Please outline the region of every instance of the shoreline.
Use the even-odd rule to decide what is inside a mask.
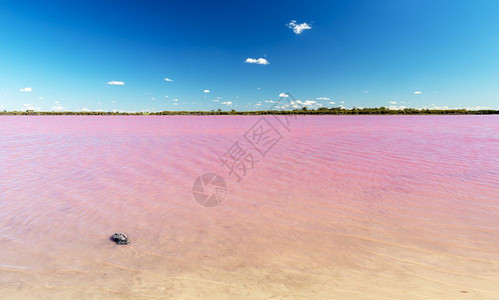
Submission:
[[[136,116],[177,116],[175,115],[200,116],[235,115],[241,116],[264,115],[495,115],[499,114],[499,110],[477,110],[455,109],[442,110],[428,109],[422,109],[408,108],[401,110],[396,110],[388,109],[384,107],[378,108],[365,108],[361,109],[357,108],[348,109],[336,108],[320,108],[316,110],[300,109],[302,110],[273,110],[251,111],[178,111],[144,112],[106,112],[98,111],[78,112],[66,111],[62,112],[48,111],[0,111],[0,116],[17,116],[21,115],[34,116],[54,116],[71,115],[94,116],[121,116],[125,115]]]

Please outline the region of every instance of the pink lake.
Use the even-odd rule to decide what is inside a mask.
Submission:
[[[37,298],[125,299],[166,298],[263,299],[499,299],[499,120],[497,116],[302,116],[280,121],[269,116],[219,116],[0,116],[0,294],[2,299]],[[194,200],[192,189],[196,178],[203,173],[215,173],[225,180],[227,190],[219,205],[204,207]],[[221,161],[243,153],[244,169],[239,168],[240,181]],[[132,242],[128,245],[117,245],[108,239],[115,232],[125,232]],[[273,129],[266,138],[252,129]],[[266,149],[264,156],[250,142]],[[234,145],[240,146],[245,152],[236,152]]]

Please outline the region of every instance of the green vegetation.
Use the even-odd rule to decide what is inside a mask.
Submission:
[[[306,115],[455,115],[472,114],[476,115],[493,114],[499,114],[499,110],[477,110],[455,109],[423,109],[407,108],[399,110],[394,110],[383,107],[375,108],[359,108],[345,109],[340,107],[330,108],[323,107],[315,110],[304,107],[303,109],[287,110],[271,110],[249,111],[238,111],[234,110],[226,111],[222,111],[221,109],[208,111],[173,111],[151,112],[137,112],[133,113],[121,112],[71,112],[67,111],[61,112],[37,112],[29,110],[27,111],[0,111],[0,115],[89,115],[177,115],[270,115],[268,114],[283,115],[297,114]]]

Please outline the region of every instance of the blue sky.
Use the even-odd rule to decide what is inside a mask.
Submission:
[[[139,111],[232,109],[241,110],[265,109],[285,90],[311,107],[354,107],[438,107],[499,108],[499,1],[394,0],[380,1],[201,1],[18,1],[0,1],[0,109]]]

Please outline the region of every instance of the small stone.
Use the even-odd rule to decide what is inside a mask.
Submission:
[[[111,240],[117,243],[118,244],[124,245],[129,244],[129,241],[126,235],[121,233],[114,233],[116,234],[112,235]]]

